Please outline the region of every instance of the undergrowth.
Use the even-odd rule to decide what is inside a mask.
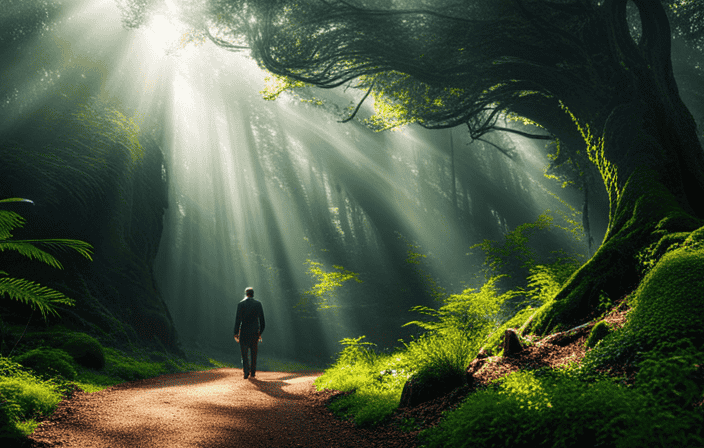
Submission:
[[[518,371],[496,382],[490,388],[472,393],[456,411],[447,414],[438,426],[428,429],[421,434],[421,441],[429,448],[440,447],[508,446],[517,447],[573,447],[578,440],[580,446],[632,447],[637,446],[701,446],[702,412],[675,412],[667,403],[656,399],[646,387],[639,388],[627,387],[607,378],[585,382],[580,376],[577,369],[554,370],[545,369],[534,371]]]

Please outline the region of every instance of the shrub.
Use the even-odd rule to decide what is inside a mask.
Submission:
[[[69,354],[79,364],[85,367],[92,368],[98,370],[102,369],[105,365],[105,355],[102,345],[94,338],[84,333],[70,333],[65,339],[60,348]]]
[[[52,385],[30,377],[0,377],[0,393],[10,402],[18,405],[20,412],[20,416],[27,418],[37,415],[48,415],[54,410],[61,399],[61,396]]]
[[[50,377],[58,374],[69,380],[76,378],[76,371],[73,365],[73,358],[63,350],[59,349],[54,349],[41,347],[31,350],[16,357],[15,361],[24,366],[30,368],[39,374],[45,376]]]
[[[593,327],[585,343],[585,347],[591,348],[595,347],[597,343],[605,337],[611,332],[611,328],[609,324],[604,321],[600,321]]]

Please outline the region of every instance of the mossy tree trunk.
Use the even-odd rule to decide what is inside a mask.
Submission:
[[[603,125],[601,140],[588,142],[591,160],[598,166],[609,195],[610,205],[609,225],[604,241],[591,260],[575,273],[552,302],[545,306],[534,320],[533,330],[543,334],[558,327],[581,323],[596,312],[601,297],[607,295],[611,300],[620,298],[634,290],[641,280],[642,270],[639,255],[646,254],[649,248],[676,232],[690,232],[704,225],[704,154],[698,139],[695,121],[680,98],[672,70],[670,51],[670,28],[663,8],[649,8],[651,1],[635,2],[641,12],[643,35],[638,45],[629,36],[618,33],[629,33],[625,26],[611,26],[615,33],[609,38],[613,51],[618,51],[623,59],[624,70],[618,82],[623,86],[622,94]],[[605,2],[613,20],[625,23],[625,1]]]

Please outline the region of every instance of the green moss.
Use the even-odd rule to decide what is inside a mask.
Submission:
[[[578,439],[581,446],[646,446],[657,431],[651,428],[655,420],[655,409],[648,416],[644,411],[648,403],[645,397],[631,390],[607,381],[585,383],[564,373],[545,370],[530,372],[519,372],[512,374],[493,387],[470,395],[458,409],[447,414],[440,424],[422,433],[421,438],[427,447],[463,447],[486,446],[536,447],[572,447]]]
[[[33,370],[39,374],[49,377],[59,374],[65,378],[70,380],[76,378],[76,370],[73,364],[74,360],[65,350],[41,347],[36,349],[31,350],[16,357],[14,360],[18,363]]]
[[[651,346],[663,341],[674,341],[684,338],[689,338],[697,345],[704,343],[704,302],[701,295],[704,290],[704,248],[693,248],[685,247],[666,253],[642,282],[634,294],[631,302],[633,309],[626,326],[634,331],[636,337]]]
[[[553,301],[546,304],[534,319],[533,330],[544,335],[560,324],[575,325],[583,323],[598,307],[600,296],[605,293],[612,297],[621,297],[629,293],[638,283],[641,271],[637,256],[644,248],[661,239],[668,233],[677,233],[694,230],[701,226],[701,221],[683,212],[676,199],[658,179],[658,174],[654,171],[643,168],[635,170],[622,189],[616,209],[611,218],[605,241],[592,258],[573,275]],[[665,238],[662,247],[668,247],[682,235]]]
[[[589,335],[585,344],[589,348],[593,348],[600,341],[609,334],[612,330],[609,324],[604,321],[600,321],[593,327]]]
[[[105,366],[105,355],[102,345],[94,338],[84,333],[73,333],[66,336],[60,348],[72,356],[75,361],[82,366],[99,370]]]

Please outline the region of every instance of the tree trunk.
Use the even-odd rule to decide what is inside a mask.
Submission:
[[[559,327],[581,323],[596,314],[601,295],[614,299],[622,297],[633,291],[640,282],[643,270],[638,256],[645,254],[648,247],[674,232],[691,232],[704,224],[704,154],[696,133],[696,123],[679,96],[670,61],[670,29],[664,9],[654,0],[642,0],[634,2],[641,12],[643,36],[637,47],[629,36],[618,35],[628,32],[621,22],[625,22],[625,1],[613,0],[605,3],[614,20],[612,44],[624,57],[624,69],[620,82],[624,83],[624,92],[603,126],[602,142],[591,142],[590,158],[599,168],[610,198],[609,226],[603,243],[589,262],[574,274],[554,300],[543,308],[533,321],[534,331],[545,333]]]

